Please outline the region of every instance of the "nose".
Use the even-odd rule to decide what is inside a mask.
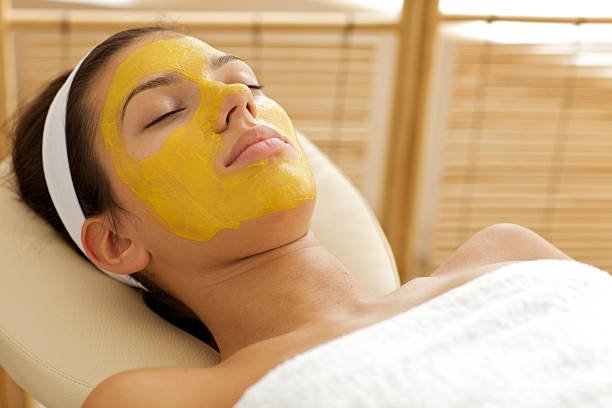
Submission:
[[[256,108],[251,90],[245,87],[245,91],[237,93],[231,93],[226,95],[223,100],[219,113],[216,126],[216,133],[221,133],[229,127],[231,122],[243,120],[249,125],[253,125],[257,116]]]

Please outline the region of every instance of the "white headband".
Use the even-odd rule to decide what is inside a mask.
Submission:
[[[83,253],[87,256],[81,240],[81,231],[85,218],[77,197],[73,183],[68,159],[65,130],[67,101],[72,82],[86,56],[77,65],[57,93],[48,110],[44,126],[42,145],[42,155],[43,169],[47,187],[56,210],[71,238]],[[128,275],[113,273],[100,268],[105,274],[127,285],[146,290],[137,280]]]

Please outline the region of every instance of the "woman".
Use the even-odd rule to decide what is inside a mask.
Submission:
[[[264,93],[247,63],[179,32],[154,27],[119,32],[95,48],[68,79],[66,74],[58,78],[25,110],[16,127],[13,154],[13,163],[22,199],[76,248],[80,247],[92,263],[113,277],[129,277],[125,283],[143,286],[153,297],[161,297],[177,311],[196,317],[212,332],[222,360],[213,368],[173,368],[143,369],[118,374],[98,385],[84,406],[231,406],[270,370],[298,354],[402,313],[482,275],[513,263],[541,258],[567,260],[567,256],[531,231],[514,225],[497,225],[481,231],[459,248],[448,261],[427,278],[414,279],[387,296],[378,296],[355,280],[341,264],[319,244],[308,228],[315,198],[315,185],[287,114]],[[65,139],[69,166],[68,176],[55,167],[65,150],[52,151]],[[74,185],[79,209],[72,208],[63,187]]]

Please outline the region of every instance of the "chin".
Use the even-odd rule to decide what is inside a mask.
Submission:
[[[241,223],[240,229],[234,230],[223,230],[213,239],[221,241],[225,245],[233,246],[231,252],[235,258],[243,258],[284,246],[301,238],[309,231],[311,218],[314,207],[315,200],[308,200],[298,206],[288,210],[280,211]]]

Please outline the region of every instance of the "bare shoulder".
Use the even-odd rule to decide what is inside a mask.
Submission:
[[[221,407],[231,406],[243,391],[232,386],[232,382],[228,381],[222,370],[218,370],[214,368],[150,368],[126,371],[112,376],[100,383],[89,395],[83,406],[85,408],[112,407],[116,406],[143,407]]]
[[[478,232],[458,248],[437,270],[433,272],[432,276],[458,271],[466,271],[480,268],[484,270],[489,269],[491,265],[540,259],[572,259],[536,233],[520,225],[505,223],[492,225]]]
[[[415,278],[403,285],[397,292],[395,297],[400,299],[404,308],[411,307],[440,295],[456,287],[460,286],[485,274],[496,270],[506,265],[518,262],[540,259],[571,259],[560,250],[533,231],[519,225],[506,223],[493,225],[482,229],[465,242],[441,265],[427,277]]]

